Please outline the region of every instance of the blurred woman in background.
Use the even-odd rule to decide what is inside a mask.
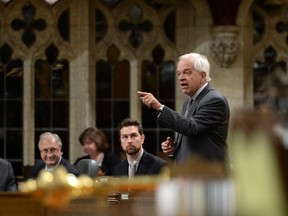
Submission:
[[[89,127],[84,130],[79,137],[79,141],[86,155],[77,159],[74,164],[75,167],[79,161],[83,159],[92,159],[96,161],[99,167],[98,171],[98,175],[100,175],[111,176],[116,165],[120,163],[121,162],[120,157],[116,154],[112,152],[108,151],[109,145],[107,141],[106,137],[102,130],[99,129],[94,127]]]

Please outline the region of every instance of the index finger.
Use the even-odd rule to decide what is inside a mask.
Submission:
[[[171,137],[167,137],[167,139],[169,142],[173,142],[173,139]]]
[[[137,91],[137,95],[138,94],[141,96],[145,96],[147,93],[148,92]]]

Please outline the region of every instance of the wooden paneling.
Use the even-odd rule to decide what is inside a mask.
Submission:
[[[7,192],[0,192],[0,216],[41,216],[46,214],[46,208],[39,203],[37,200],[26,194],[21,193]]]
[[[114,202],[108,202],[106,196],[95,196],[79,197],[71,200],[68,206],[62,209],[54,209],[48,206],[44,206],[41,202],[41,200],[37,200],[32,196],[28,194],[18,193],[10,193],[4,192],[0,194],[0,216],[83,216],[92,216],[96,215],[107,216],[113,215],[114,216],[155,216],[154,192],[143,192],[131,193],[126,196],[120,196],[118,201]],[[121,197],[126,197],[122,200]]]

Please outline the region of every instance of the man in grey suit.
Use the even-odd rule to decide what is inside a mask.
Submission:
[[[11,191],[16,191],[17,189],[15,182],[14,174],[13,169],[11,165],[8,161],[1,158],[0,159],[0,176],[1,174],[0,181],[0,191],[8,191],[13,192]]]
[[[31,169],[29,178],[36,179],[42,170],[48,171],[51,172],[59,166],[61,166],[65,167],[66,171],[78,177],[79,173],[73,165],[67,160],[62,157],[63,153],[62,148],[62,142],[58,134],[53,133],[49,132],[45,132],[40,135],[40,136],[38,144],[39,152],[40,150],[40,155],[42,160],[37,162]]]
[[[184,102],[181,114],[160,103],[150,92],[138,92],[138,93],[143,104],[158,111],[158,122],[163,125],[177,132],[178,132],[175,143],[169,136],[161,145],[162,149],[165,154],[175,159],[177,164],[181,163],[194,156],[199,156],[205,160],[214,162],[218,161],[223,162],[227,160],[227,144],[226,142],[229,124],[230,112],[229,105],[225,97],[218,91],[212,88],[209,83],[211,79],[209,78],[210,69],[210,65],[206,57],[197,53],[191,53],[180,56],[177,65],[177,71],[178,81],[182,92],[188,96],[187,100]]]
[[[143,149],[143,145],[145,138],[142,125],[136,120],[131,119],[127,118],[121,121],[118,126],[120,139],[121,143],[121,146],[126,155],[128,157],[115,167],[113,175],[116,176],[127,176],[132,177],[135,175],[153,175],[160,174],[163,167],[167,165],[166,161],[156,156],[149,153]]]

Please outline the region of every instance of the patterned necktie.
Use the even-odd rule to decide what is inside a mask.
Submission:
[[[137,161],[133,161],[128,165],[130,166],[129,169],[129,178],[133,178],[134,174],[135,174],[137,165]]]
[[[187,116],[189,112],[189,110],[194,100],[191,98],[190,98],[185,111],[184,117],[188,117]]]

